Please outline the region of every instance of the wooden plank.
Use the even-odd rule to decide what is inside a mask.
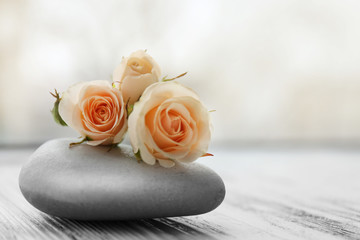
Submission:
[[[236,150],[214,149],[214,158],[206,158],[199,160],[217,171],[223,178],[228,191],[224,203],[211,213],[196,216],[139,220],[135,221],[85,222],[56,218],[40,212],[27,203],[20,193],[17,180],[20,167],[33,150],[29,149],[0,150],[0,239],[140,239],[303,239],[360,239],[360,184],[360,151],[322,150],[263,150],[259,149],[249,150]]]

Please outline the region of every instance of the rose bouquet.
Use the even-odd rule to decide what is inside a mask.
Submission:
[[[56,99],[52,113],[56,122],[64,126],[69,126],[77,131],[81,136],[81,141],[69,144],[73,146],[85,142],[91,146],[106,145],[114,147],[121,142],[128,130],[133,151],[136,157],[146,163],[152,165],[158,161],[160,165],[167,168],[174,166],[177,161],[186,163],[194,161],[200,157],[212,155],[207,152],[211,136],[209,112],[200,100],[198,95],[191,89],[172,81],[185,75],[185,73],[171,79],[161,78],[160,67],[146,51],[138,50],[122,60],[121,64],[114,70],[112,82],[104,80],[81,82],[70,87],[60,95],[56,90],[52,94]]]
[[[221,204],[225,195],[225,186],[221,178],[214,171],[200,164],[186,164],[204,156],[211,156],[207,151],[211,136],[210,114],[194,91],[174,81],[187,73],[171,78],[162,78],[159,65],[144,51],[140,50],[121,60],[121,64],[114,70],[112,81],[100,80],[76,83],[60,94],[56,90],[52,94],[56,99],[52,112],[54,119],[58,124],[71,127],[82,136],[76,143],[72,138],[53,139],[42,144],[31,156],[19,173],[19,186],[25,198],[37,209],[53,216],[79,220],[128,220],[183,216],[202,214],[211,211]],[[131,145],[119,145],[127,132]]]

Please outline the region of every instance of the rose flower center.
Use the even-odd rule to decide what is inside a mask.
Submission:
[[[108,106],[105,104],[101,104],[96,110],[95,108],[95,113],[96,119],[102,121],[106,121],[110,116],[110,111],[109,106]]]
[[[187,110],[183,105],[181,111],[179,111],[173,108],[164,106],[162,107],[158,106],[149,111],[145,118],[146,124],[152,135],[154,140],[158,146],[164,151],[169,152],[174,150],[174,147],[186,145],[193,140],[196,135],[194,131],[194,121]]]
[[[131,58],[128,63],[128,65],[132,70],[141,74],[151,73],[152,67],[152,66],[148,61],[138,58]]]
[[[166,111],[163,111],[160,117],[161,119],[161,124],[165,131],[169,136],[170,137],[178,137],[183,135],[184,127],[183,125],[181,115],[180,117],[178,113],[172,111],[167,114],[166,115]]]
[[[83,118],[83,122],[88,129],[92,129],[94,127],[96,128],[102,126],[104,126],[97,130],[106,130],[102,128],[106,126],[106,125],[110,125],[106,127],[111,127],[111,124],[115,118],[114,114],[114,106],[112,98],[109,96],[95,96],[88,99],[87,99],[84,105]]]

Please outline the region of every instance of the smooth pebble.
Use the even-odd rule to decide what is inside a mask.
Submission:
[[[225,187],[221,178],[212,170],[200,164],[195,163],[185,164],[177,163],[175,167],[168,169],[162,167],[157,164],[152,166],[138,161],[134,156],[130,146],[122,144],[108,152],[109,147],[94,147],[84,144],[69,148],[69,143],[77,140],[67,138],[50,140],[38,148],[23,167],[19,177],[20,188],[27,201],[39,210],[54,216],[80,220],[123,220],[166,217],[194,215],[206,213],[216,208],[223,201],[225,194]]]

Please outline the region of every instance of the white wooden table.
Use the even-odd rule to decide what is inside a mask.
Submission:
[[[213,149],[214,157],[199,160],[218,172],[225,182],[227,193],[223,204],[212,212],[197,216],[140,220],[136,221],[94,222],[83,222],[57,218],[42,213],[32,207],[21,195],[17,180],[21,165],[34,150],[30,148],[18,149],[0,149],[0,239],[133,239],[317,239],[360,239],[360,150],[302,149],[237,149]]]

